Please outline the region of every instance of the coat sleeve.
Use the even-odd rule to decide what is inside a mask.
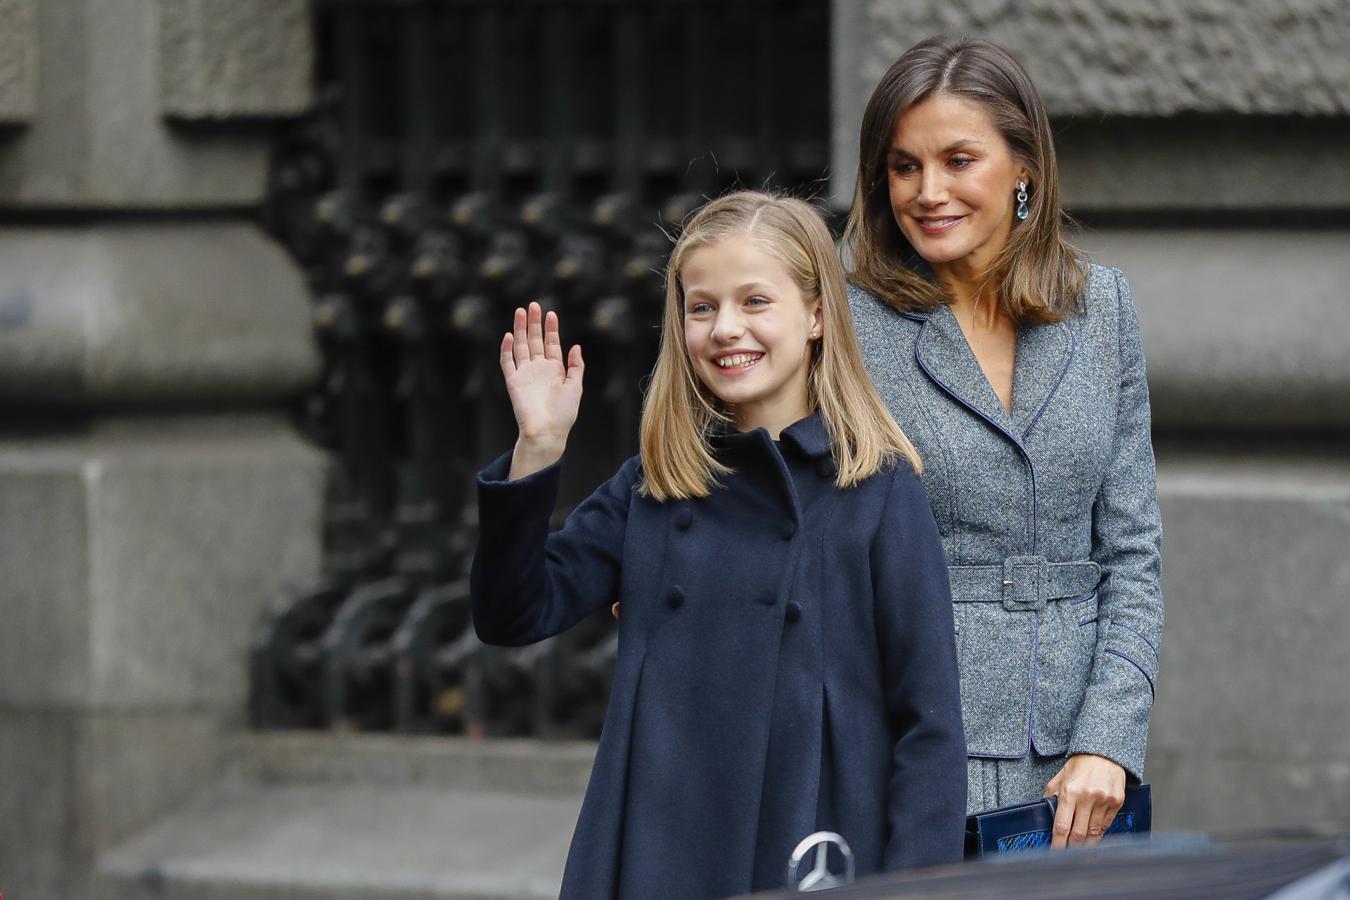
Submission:
[[[888,832],[883,865],[888,870],[961,861],[963,854],[967,761],[961,713],[952,603],[943,547],[919,478],[902,465],[894,475],[883,519],[871,551],[876,623],[881,650],[887,719],[894,742],[887,800]]]
[[[1122,274],[1116,270],[1121,368],[1118,407],[1112,450],[1104,480],[1094,503],[1092,557],[1103,568],[1098,590],[1099,619],[1103,625],[1096,648],[1090,680],[1071,735],[1068,752],[1097,754],[1115,760],[1136,780],[1142,779],[1149,719],[1154,698],[1163,620],[1163,603],[1160,584],[1162,529],[1156,494],[1155,467],[1151,439],[1149,398],[1137,315],[1129,285]]]
[[[629,508],[638,477],[638,460],[636,456],[573,511],[560,531],[549,534],[549,520],[558,496],[561,462],[524,478],[507,481],[511,459],[509,452],[480,472],[477,479],[480,532],[470,578],[475,631],[485,643],[514,646],[535,642],[556,634],[618,599],[620,568]]]

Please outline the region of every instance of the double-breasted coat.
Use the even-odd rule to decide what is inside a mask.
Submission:
[[[949,307],[916,313],[899,311],[864,290],[851,286],[849,299],[866,366],[880,394],[925,461],[923,483],[941,534],[953,590],[965,732],[971,757],[997,761],[1088,752],[1110,758],[1141,779],[1164,614],[1160,588],[1161,538],[1145,370],[1135,309],[1127,281],[1118,270],[1091,265],[1079,312],[1058,323],[1021,328],[1017,338],[1011,413],[996,398]],[[1025,788],[1039,798],[1044,782]],[[1000,803],[1031,798],[999,796]]]
[[[622,602],[617,660],[606,720],[565,870],[563,897],[712,898],[781,886],[795,844],[815,830],[836,830],[850,842],[861,872],[960,860],[962,849],[966,757],[961,729],[952,614],[941,543],[918,478],[905,466],[884,470],[853,489],[837,490],[826,428],[814,415],[785,429],[777,443],[763,430],[716,437],[718,457],[735,469],[706,499],[658,502],[639,494],[640,459],[634,458],[574,511],[561,531],[548,535],[548,519],[557,495],[558,465],[510,482],[507,456],[479,475],[481,536],[472,576],[475,626],[490,643],[524,644],[555,634],[616,600]]]

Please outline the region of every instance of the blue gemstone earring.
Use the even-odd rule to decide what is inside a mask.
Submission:
[[[1016,198],[1018,202],[1015,213],[1018,220],[1024,220],[1028,218],[1029,214],[1029,209],[1027,204],[1028,196],[1026,189],[1027,185],[1025,181],[1019,179],[1017,182],[1017,189]]]

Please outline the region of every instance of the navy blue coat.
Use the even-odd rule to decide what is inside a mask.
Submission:
[[[763,430],[717,437],[719,457],[736,469],[708,498],[659,503],[638,493],[640,461],[635,457],[572,513],[561,532],[547,534],[558,487],[559,465],[511,483],[507,455],[479,474],[481,536],[471,579],[478,636],[490,643],[517,645],[544,639],[621,600],[618,659],[602,738],[567,861],[563,897],[716,898],[782,886],[787,859],[800,838],[819,829],[838,831],[850,842],[861,874],[961,859],[966,772],[950,594],[940,538],[920,481],[906,466],[888,469],[849,491],[835,488],[827,430],[812,416],[786,429],[777,444]]]

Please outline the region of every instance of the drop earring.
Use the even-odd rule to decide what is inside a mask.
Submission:
[[[1029,217],[1027,185],[1024,180],[1019,179],[1016,183],[1017,187],[1016,197],[1017,205],[1015,213],[1018,220],[1025,220]]]

